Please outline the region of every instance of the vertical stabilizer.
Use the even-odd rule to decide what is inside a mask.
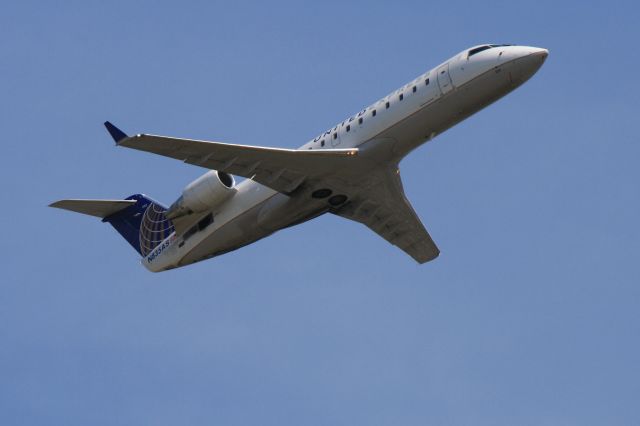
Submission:
[[[174,232],[174,227],[172,222],[165,217],[166,207],[159,203],[152,200],[141,194],[136,194],[126,198],[129,200],[134,200],[137,202],[131,205],[126,208],[104,218],[103,221],[111,224],[129,243],[139,253],[144,257],[148,255],[154,248]]]

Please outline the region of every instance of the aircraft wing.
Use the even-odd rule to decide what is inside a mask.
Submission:
[[[436,258],[439,254],[439,250],[418,217],[405,195],[401,180],[397,169],[383,172],[378,177],[376,184],[368,187],[357,192],[349,203],[334,213],[342,217],[359,222],[363,224],[389,242],[403,250],[419,263],[425,263]]]
[[[252,179],[277,191],[289,194],[309,178],[318,179],[331,175],[333,170],[343,168],[349,164],[358,153],[358,149],[304,150],[295,150],[242,145],[142,134],[129,137],[107,121],[105,125],[118,145],[125,147],[174,158],[192,164]]]
[[[309,182],[311,187],[328,187],[348,196],[349,202],[342,206],[333,208],[331,213],[362,223],[391,243],[397,246],[421,264],[434,259],[440,254],[438,249],[405,196],[401,180],[396,168],[372,171],[370,160],[356,148],[319,150],[295,150],[231,144],[144,134],[129,137],[107,121],[105,125],[118,146],[122,146],[178,159],[188,163],[248,178],[282,193],[290,194],[304,182]]]

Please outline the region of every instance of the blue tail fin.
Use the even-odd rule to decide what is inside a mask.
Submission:
[[[140,194],[136,194],[126,198],[129,200],[134,200],[137,202],[124,209],[104,218],[103,221],[111,224],[130,244],[139,253],[144,257],[148,255],[154,248],[168,237],[174,230],[173,223],[165,217],[166,207],[159,203]]]

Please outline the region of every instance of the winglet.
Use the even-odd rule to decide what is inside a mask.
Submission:
[[[126,134],[110,122],[106,121],[104,124],[107,130],[116,143],[117,144],[128,137],[128,135]]]

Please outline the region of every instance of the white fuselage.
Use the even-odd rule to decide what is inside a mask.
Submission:
[[[300,150],[314,150],[344,148],[358,148],[372,152],[372,167],[397,165],[400,160],[413,149],[513,90],[534,74],[542,64],[547,55],[546,49],[520,46],[494,46],[490,48],[480,46],[466,50],[437,66],[303,145]],[[156,250],[140,261],[150,270],[156,272],[200,261],[241,247],[269,235],[278,230],[308,220],[332,209],[324,201],[282,194],[248,178],[236,186],[237,194],[213,212],[214,221],[204,229],[184,239],[173,234]]]

